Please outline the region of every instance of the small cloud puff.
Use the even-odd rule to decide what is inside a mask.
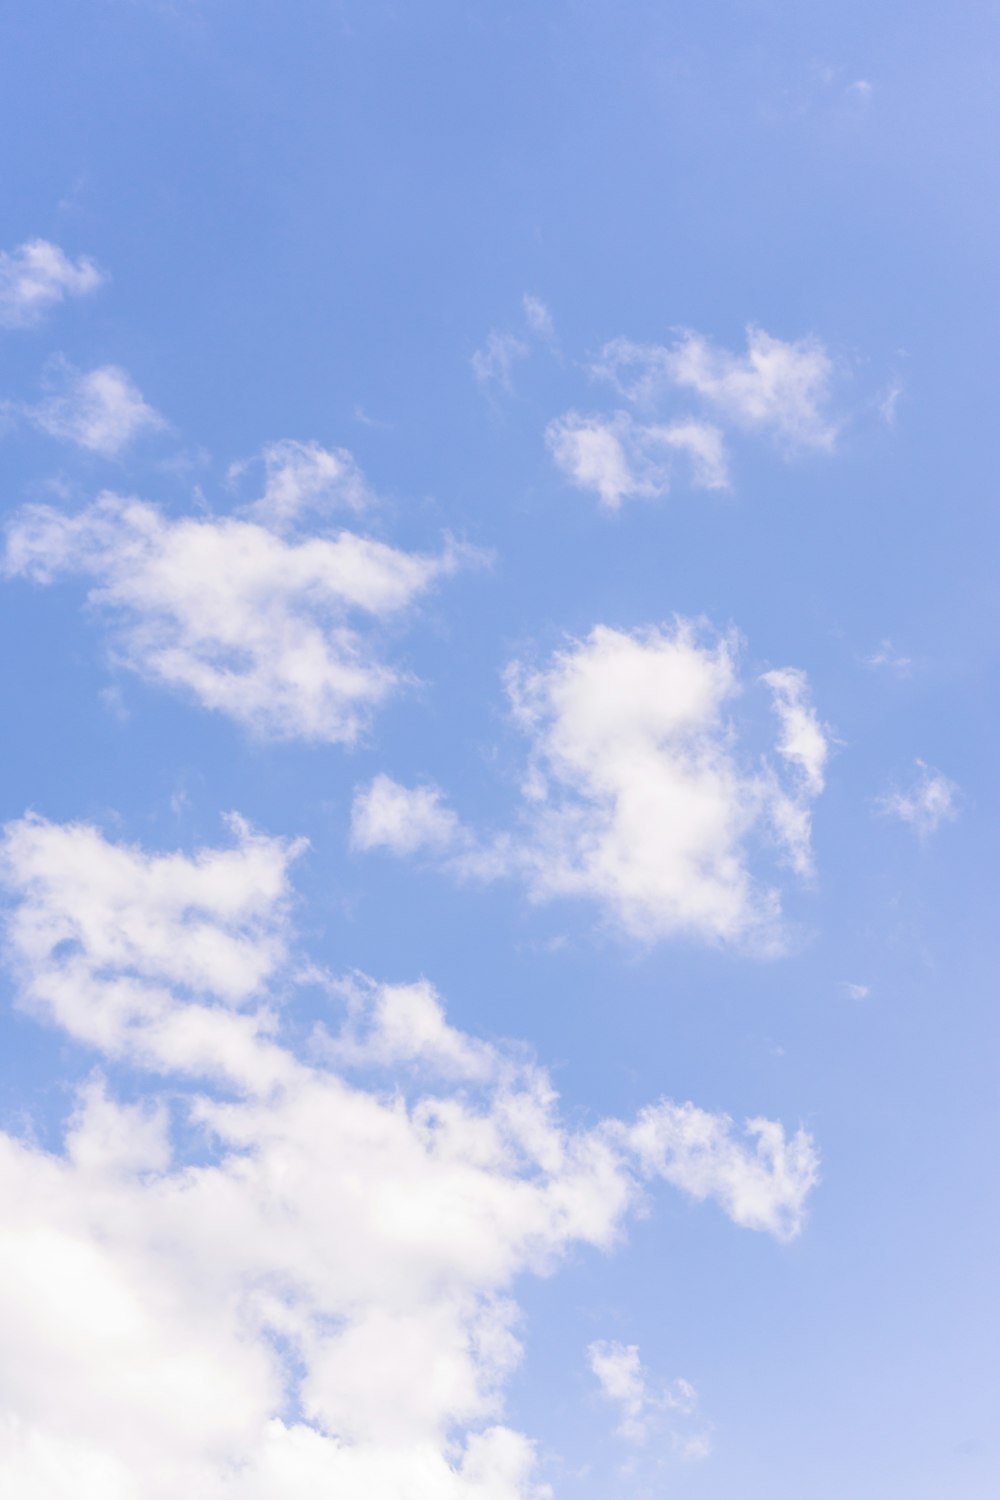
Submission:
[[[893,788],[878,799],[876,806],[881,815],[902,821],[909,825],[920,838],[925,838],[939,829],[945,822],[952,821],[958,816],[959,789],[955,782],[917,759],[918,774],[907,789]]]
[[[111,364],[88,371],[80,371],[66,361],[58,360],[51,366],[47,382],[51,393],[38,404],[22,406],[21,413],[36,427],[50,436],[76,445],[106,458],[115,458],[142,433],[166,428],[165,418],[145,401],[140,391],[124,370]]]
[[[30,326],[38,322],[50,309],[69,297],[89,295],[102,286],[108,277],[88,257],[71,260],[60,247],[42,238],[22,243],[14,251],[0,252],[0,327],[10,328]]]

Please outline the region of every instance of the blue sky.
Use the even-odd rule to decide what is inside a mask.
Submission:
[[[351,0],[37,0],[6,25],[0,116],[8,150],[0,228],[0,431],[4,453],[4,945],[0,1487],[29,1500],[359,1495],[385,1500],[637,1500],[643,1496],[991,1500],[997,1492],[996,1089],[995,491],[997,12],[985,4],[591,3],[362,5]]]

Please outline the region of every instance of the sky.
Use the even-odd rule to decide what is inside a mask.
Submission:
[[[998,14],[988,3],[586,0],[462,4],[455,0],[38,0],[6,17],[0,112],[5,151],[0,231],[3,697],[0,1158],[0,1491],[28,1500],[647,1500],[995,1499],[999,1491],[997,1092],[996,466]]]

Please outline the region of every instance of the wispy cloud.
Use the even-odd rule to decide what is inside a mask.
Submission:
[[[862,659],[865,665],[874,670],[885,669],[900,677],[909,676],[913,668],[913,659],[898,652],[890,638],[883,638],[876,650]]]
[[[476,379],[482,387],[497,385],[501,390],[509,392],[512,388],[511,373],[516,362],[526,357],[529,351],[527,345],[513,334],[492,330],[488,335],[484,347],[474,352],[471,358],[472,369]]]
[[[641,1361],[638,1345],[602,1340],[589,1345],[587,1351],[588,1363],[599,1384],[603,1398],[618,1408],[620,1416],[617,1433],[628,1444],[638,1446],[645,1444],[652,1433],[668,1426],[674,1451],[685,1460],[706,1458],[711,1450],[711,1440],[707,1429],[693,1430],[691,1424],[698,1414],[698,1395],[691,1383],[681,1378],[668,1384],[652,1382]]]
[[[39,404],[21,406],[21,414],[48,435],[108,458],[115,458],[142,433],[164,429],[167,425],[164,418],[144,400],[140,391],[125,372],[117,366],[107,365],[88,371],[80,371],[66,361],[58,360],[51,365],[46,382],[50,392]]]
[[[0,253],[0,327],[13,328],[30,326],[40,321],[46,313],[65,299],[93,294],[108,278],[89,257],[79,257],[74,261],[58,246],[42,238],[25,242],[12,251]]]
[[[924,838],[937,831],[944,823],[954,820],[958,814],[959,789],[956,784],[940,772],[917,760],[917,774],[908,787],[894,787],[877,800],[877,810],[884,816],[901,820],[909,825],[919,837]]]
[[[671,345],[642,345],[621,337],[606,344],[593,368],[595,375],[610,381],[619,392],[640,405],[654,403],[672,390],[688,391],[724,421],[736,427],[771,435],[784,449],[813,448],[828,451],[836,444],[837,424],[829,414],[834,366],[823,345],[816,338],[788,342],[752,325],[747,328],[747,353],[740,354],[724,349],[700,333],[686,329]]]
[[[556,464],[576,488],[596,493],[603,507],[616,511],[627,498],[655,498],[668,492],[672,476],[671,454],[686,455],[693,484],[699,488],[722,489],[729,485],[723,436],[717,427],[690,419],[670,424],[645,424],[620,411],[607,416],[587,416],[571,411],[547,424],[546,443]]]
[[[509,395],[513,390],[513,372],[516,365],[531,356],[532,346],[540,343],[551,345],[555,342],[555,327],[551,313],[546,304],[537,296],[526,293],[522,299],[522,326],[517,334],[508,330],[493,329],[488,333],[484,346],[473,353],[470,361],[474,375],[481,388],[486,392],[499,391]]]
[[[286,439],[267,444],[262,450],[259,461],[263,465],[265,481],[262,495],[245,509],[247,514],[276,529],[287,529],[309,513],[323,514],[338,509],[360,511],[369,507],[373,498],[364,477],[350,452],[345,449],[327,449],[318,443]],[[234,483],[255,466],[253,461],[243,461],[230,466],[228,477]]]

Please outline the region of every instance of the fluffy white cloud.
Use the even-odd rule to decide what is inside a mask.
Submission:
[[[645,1180],[664,1176],[698,1198],[715,1197],[737,1221],[786,1235],[816,1171],[810,1146],[784,1145],[780,1126],[751,1123],[752,1150],[739,1145],[727,1121],[665,1102],[630,1122],[567,1127],[546,1072],[522,1058],[455,1031],[430,985],[384,987],[359,978],[333,989],[348,1015],[339,1033],[320,1032],[306,1057],[285,1042],[274,997],[293,981],[287,934],[288,867],[299,846],[234,825],[232,848],[160,855],[110,843],[92,828],[29,818],[6,828],[1,875],[12,896],[6,944],[21,1001],[111,1057],[171,1074],[159,1093],[148,1081],[141,1105],[116,1099],[98,1077],[82,1088],[61,1149],[53,1152],[0,1132],[0,1195],[7,1207],[0,1230],[0,1488],[25,1500],[284,1500],[363,1494],[373,1500],[523,1500],[542,1495],[529,1438],[503,1424],[503,1386],[521,1354],[512,1291],[519,1275],[552,1272],[572,1244],[611,1248]],[[211,1047],[177,1045],[203,1025]]]
[[[124,371],[112,364],[85,372],[61,360],[53,367],[49,379],[51,393],[38,404],[21,408],[33,424],[49,435],[109,458],[116,456],[142,432],[161,429],[166,425],[161,415],[145,402],[139,390]]]
[[[506,675],[514,714],[531,741],[521,831],[488,842],[461,824],[435,789],[409,790],[384,777],[356,795],[355,843],[400,854],[426,849],[460,872],[484,877],[519,873],[537,899],[576,895],[596,900],[627,933],[646,941],[680,933],[772,950],[782,942],[780,891],[756,876],[753,866],[775,848],[799,876],[811,872],[810,805],[822,788],[827,739],[809,702],[806,675],[790,668],[765,674],[780,728],[773,759],[741,754],[732,711],[742,691],[735,640],[709,637],[692,622],[678,621],[674,627],[628,633],[601,625],[538,669],[515,662]],[[382,822],[370,815],[385,807]]]
[[[751,325],[747,330],[747,352],[739,355],[721,348],[697,332],[687,331],[671,346],[639,344],[620,337],[606,344],[594,369],[597,374],[612,381],[620,392],[643,407],[656,402],[671,390],[687,390],[712,409],[719,419],[739,428],[768,432],[787,448],[832,449],[838,428],[829,414],[834,366],[824,347],[815,338],[787,342]]]
[[[57,245],[41,238],[22,244],[12,251],[0,253],[0,327],[10,328],[28,326],[37,322],[48,310],[68,297],[88,295],[98,289],[107,278],[88,257],[80,257],[74,261]]]
[[[292,526],[311,510],[322,513],[341,508],[358,511],[368,507],[371,498],[366,482],[352,455],[345,449],[326,449],[321,444],[285,439],[266,445],[260,454],[266,476],[264,490],[260,498],[247,508],[247,514],[278,531]],[[230,479],[237,479],[250,466],[244,462],[230,467]]]
[[[958,814],[959,787],[949,778],[918,760],[916,776],[907,789],[894,788],[880,798],[877,805],[883,815],[898,819],[910,825],[921,838],[936,832],[945,822],[954,820]]]
[[[364,731],[375,708],[406,681],[405,674],[381,661],[374,633],[378,621],[399,618],[440,578],[453,572],[469,554],[449,543],[439,556],[411,554],[354,533],[285,535],[286,505],[278,531],[249,517],[171,519],[152,504],[107,494],[75,516],[41,504],[21,510],[9,528],[5,561],[6,576],[23,575],[48,584],[59,574],[77,572],[96,580],[90,599],[112,618],[116,658],[141,676],[190,694],[205,707],[225,713],[258,734],[273,738],[352,743]]]
[[[633,1444],[644,1444],[651,1430],[661,1425],[666,1415],[691,1418],[698,1412],[698,1394],[690,1383],[682,1378],[660,1388],[651,1385],[642,1363],[637,1345],[625,1345],[617,1341],[597,1341],[587,1346],[588,1365],[598,1381],[604,1398],[618,1407],[620,1416],[617,1432],[626,1441]],[[711,1450],[707,1431],[693,1432],[677,1428],[672,1434],[674,1448],[683,1458],[705,1458]]]
[[[625,412],[617,412],[609,416],[581,415],[573,410],[550,422],[546,430],[546,443],[558,467],[577,488],[596,493],[602,505],[611,510],[618,509],[625,498],[653,498],[666,493],[670,483],[670,451],[686,453],[690,461],[694,484],[703,488],[724,488],[729,483],[722,435],[714,426],[691,419],[670,424],[642,424]]]
[[[410,788],[403,787],[384,774],[379,774],[368,786],[357,793],[352,806],[351,840],[354,847],[363,850],[383,849],[397,855],[410,855],[420,850],[453,848],[461,836],[459,820],[453,810],[447,807],[439,789],[429,786]]]

